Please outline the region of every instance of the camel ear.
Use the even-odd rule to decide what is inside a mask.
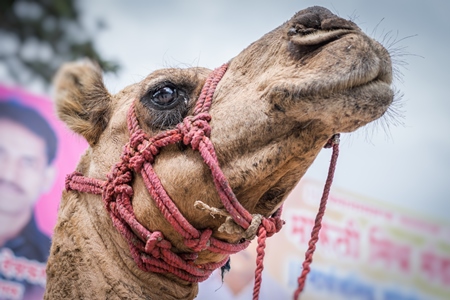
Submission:
[[[69,63],[64,64],[57,73],[54,81],[56,109],[59,118],[73,131],[83,136],[91,146],[97,142],[101,134],[105,129],[109,121],[111,114],[111,97],[104,85],[102,77],[102,72],[99,66],[91,61],[85,60],[86,61]]]

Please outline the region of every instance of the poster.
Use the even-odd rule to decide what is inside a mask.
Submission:
[[[383,203],[366,197],[333,187],[328,202],[310,272],[300,299],[313,300],[450,300],[450,220],[437,220]],[[322,193],[323,187],[321,183],[304,178],[289,196],[284,205],[282,218],[287,222],[280,232],[267,239],[260,299],[293,299],[293,295],[298,285],[297,278],[301,273],[302,265]],[[213,298],[217,300],[252,299],[253,279],[255,266],[256,250],[253,242],[244,256],[240,253],[231,256],[231,270],[221,283],[218,272],[205,282],[200,284],[200,300]],[[246,263],[245,271],[241,266]]]
[[[310,273],[301,299],[316,300],[328,299],[395,300],[450,300],[450,221],[438,220],[379,202],[375,200],[335,188],[330,195]],[[268,243],[267,269],[292,296],[297,285],[297,278],[301,271],[301,267],[322,192],[323,186],[317,182],[309,180],[302,180],[285,203],[283,217],[287,223],[280,233],[272,237]]]
[[[81,155],[87,147],[85,142],[66,129],[65,125],[55,117],[53,104],[49,99],[30,94],[18,88],[0,86],[0,229],[0,299],[42,299],[45,285],[45,265],[49,251],[51,234],[56,222],[59,202],[64,185],[65,175],[74,170]]]

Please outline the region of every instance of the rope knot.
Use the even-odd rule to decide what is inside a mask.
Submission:
[[[107,211],[114,214],[117,217],[121,218],[118,214],[116,205],[115,204],[119,195],[125,195],[129,198],[133,197],[134,192],[131,186],[131,182],[133,177],[132,173],[124,163],[120,162],[113,167],[110,174],[107,175],[107,180],[101,185],[102,192],[101,192],[103,201]]]
[[[263,228],[266,232],[267,236],[269,237],[276,233],[280,231],[285,222],[284,222],[277,213],[273,217],[267,218],[259,214],[255,214],[252,216],[252,220],[249,227],[244,231],[243,237],[248,240],[252,240],[257,235],[260,228]]]
[[[134,155],[134,156],[130,158],[129,163],[130,168],[131,168],[137,172],[139,172],[140,171],[142,167],[145,162],[145,160],[143,156],[139,154],[138,155]]]
[[[156,146],[154,142],[155,142],[154,139],[149,139],[146,144],[139,148],[139,152],[143,155],[142,156],[145,160],[146,161],[153,164],[155,156],[157,156],[159,152],[159,148]]]
[[[195,252],[199,252],[203,250],[206,250],[210,245],[210,238],[212,234],[212,231],[209,227],[202,232],[201,233],[200,237],[195,239],[185,239],[184,244]]]
[[[159,149],[154,144],[154,140],[147,138],[147,135],[140,129],[131,135],[130,140],[125,146],[124,153],[122,157],[122,161],[128,163],[130,167],[137,172],[141,172],[140,171],[142,167],[145,162],[154,163],[154,157],[159,153]]]
[[[144,142],[146,139],[147,141],[147,134],[140,128],[131,134],[129,144],[131,148],[137,150],[138,146]]]
[[[261,223],[262,227],[263,226],[266,231],[267,236],[269,237],[273,235],[278,232],[281,228],[282,224],[284,223],[281,219],[273,218],[264,218]]]
[[[197,151],[200,143],[204,136],[209,137],[211,132],[211,129],[209,123],[211,117],[209,113],[203,112],[205,113],[200,113],[194,116],[189,116],[184,119],[181,123],[177,125],[177,129],[179,130],[183,137],[183,144],[187,145],[191,144],[192,148]]]

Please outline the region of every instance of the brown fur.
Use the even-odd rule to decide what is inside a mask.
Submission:
[[[239,200],[251,213],[270,214],[279,206],[306,171],[329,138],[335,133],[352,131],[382,116],[392,101],[390,56],[382,46],[362,33],[354,23],[338,18],[325,9],[315,7],[297,13],[292,19],[252,44],[230,62],[229,69],[216,89],[211,110],[212,139],[222,168]],[[170,275],[146,273],[139,270],[130,256],[126,243],[112,225],[99,196],[71,192],[64,192],[47,269],[48,278],[46,299],[193,299],[197,292],[197,285],[184,282]],[[175,114],[167,116],[162,112],[145,105],[139,100],[150,90],[169,81],[185,90],[190,99],[179,115],[186,115],[192,108],[209,71],[202,68],[156,70],[145,79],[112,96],[104,88],[99,70],[91,64],[85,62],[63,66],[56,80],[56,104],[59,115],[72,130],[84,136],[91,146],[81,160],[77,169],[87,176],[102,179],[118,160],[123,146],[129,137],[126,127],[126,112],[132,102],[136,102],[138,119],[145,130],[154,135],[179,117]],[[198,153],[189,148],[172,145],[162,150],[154,163],[154,167],[168,193],[186,218],[197,228],[213,227],[215,237],[231,242],[237,242],[242,236],[216,232],[224,221],[222,217],[213,218],[206,212],[194,208],[194,202],[199,199],[213,207],[221,207],[210,173]],[[174,246],[176,251],[186,251],[179,236],[163,218],[145,189],[141,178],[137,176],[134,182],[133,208],[139,221],[151,230],[161,230]],[[198,258],[197,263],[213,262],[222,259],[221,255],[203,251]]]

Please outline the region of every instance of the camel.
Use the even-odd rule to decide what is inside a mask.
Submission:
[[[101,71],[95,64],[87,61],[68,63],[60,68],[55,80],[55,99],[58,116],[73,131],[88,140],[89,148],[81,158],[75,173],[69,175],[62,196],[47,267],[47,281],[45,299],[194,299],[198,291],[198,283],[208,277],[211,271],[227,264],[229,255],[246,247],[262,224],[274,224],[282,203],[331,137],[338,133],[351,132],[383,116],[393,101],[391,60],[388,51],[380,44],[366,35],[352,22],[338,17],[323,7],[311,7],[297,13],[288,21],[253,43],[223,66],[213,71],[202,67],[161,69],[153,72],[140,82],[131,85],[114,95],[109,94],[103,83]]]

